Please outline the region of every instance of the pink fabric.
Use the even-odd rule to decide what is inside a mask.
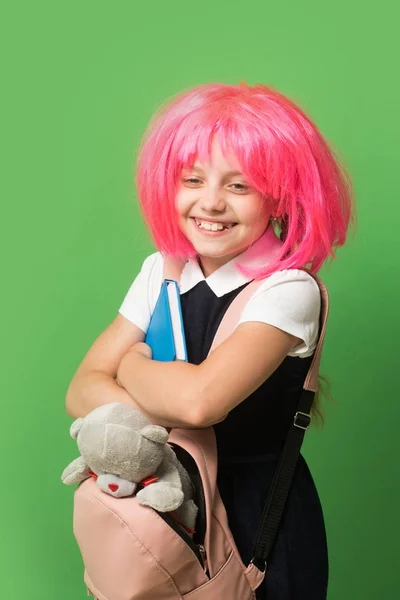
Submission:
[[[226,312],[215,335],[210,351],[211,352],[219,345],[228,338],[230,334],[234,331],[241,314],[247,303],[264,280],[254,280],[246,286],[242,292],[237,295]],[[318,388],[318,382],[319,370],[329,310],[329,297],[325,286],[319,277],[310,273],[313,277],[318,285],[320,290],[322,300],[321,307],[321,329],[318,344],[314,354],[313,360],[305,381],[304,389],[317,392]],[[166,278],[179,281],[183,263],[170,258],[165,258],[164,274]],[[259,255],[255,255],[255,261],[257,261]],[[270,249],[274,249],[273,244]],[[266,243],[270,243],[267,239]]]
[[[232,600],[248,600],[256,598],[253,591],[261,582],[264,576],[252,565],[247,570],[241,560],[228,526],[226,513],[216,486],[217,465],[215,436],[212,428],[197,430],[184,430],[176,429],[171,432],[170,441],[186,449],[195,459],[201,476],[206,500],[206,518],[208,524],[205,545],[208,560],[209,578],[204,572],[197,558],[187,544],[153,510],[138,504],[135,497],[118,499],[103,493],[92,478],[86,479],[75,492],[74,533],[79,545],[85,565],[85,582],[91,593],[100,600],[169,600],[181,598],[206,599],[226,597]]]
[[[246,286],[242,292],[237,295],[226,312],[220,324],[210,349],[210,353],[219,345],[229,337],[234,330],[240,318],[242,312],[249,300],[258,288],[263,282],[263,280],[254,280]]]
[[[207,578],[197,558],[189,547],[152,509],[139,505],[135,497],[118,499],[102,492],[91,478],[79,485],[75,495],[74,532],[80,548],[85,566],[85,581],[91,592],[101,600],[148,600],[181,598],[183,594],[206,582]]]
[[[324,341],[329,310],[329,300],[328,293],[324,284],[318,276],[314,275],[314,277],[319,287],[322,301],[321,304],[321,327],[318,344],[314,354],[313,360],[306,378],[304,386],[304,389],[317,392],[318,388],[318,378],[323,345]]]

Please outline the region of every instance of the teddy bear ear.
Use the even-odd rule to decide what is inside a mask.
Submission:
[[[147,425],[139,432],[143,437],[149,440],[160,444],[164,444],[168,441],[169,435],[166,429],[160,426],[152,425]]]
[[[70,428],[70,434],[72,438],[76,439],[80,430],[81,430],[84,420],[83,418],[77,418],[72,424]]]

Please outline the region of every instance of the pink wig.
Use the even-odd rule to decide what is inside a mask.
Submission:
[[[233,151],[249,183],[269,201],[273,200],[273,211],[281,226],[283,243],[279,255],[269,264],[253,273],[254,277],[263,277],[277,270],[308,266],[312,272],[317,272],[326,259],[334,256],[334,249],[344,244],[352,218],[353,193],[350,179],[341,162],[310,118],[290,100],[270,86],[241,84],[237,85],[216,84],[202,85],[177,96],[169,105],[158,112],[151,122],[142,142],[137,164],[137,186],[143,216],[152,233],[156,246],[163,254],[176,257],[193,257],[197,252],[180,230],[175,205],[175,196],[183,167],[192,166],[196,159],[207,160],[215,135],[224,154]]]

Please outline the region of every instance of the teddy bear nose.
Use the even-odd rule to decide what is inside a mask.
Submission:
[[[116,484],[112,484],[112,483],[108,485],[108,487],[112,492],[116,492],[119,488],[120,487]]]

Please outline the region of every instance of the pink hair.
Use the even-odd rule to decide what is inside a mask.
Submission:
[[[137,164],[137,186],[143,216],[152,233],[157,248],[165,255],[185,258],[194,256],[197,252],[180,230],[175,205],[175,197],[182,169],[193,164],[198,156],[201,161],[208,158],[213,137],[217,136],[223,154],[233,151],[241,166],[243,174],[257,191],[267,198],[274,200],[274,214],[278,217],[282,230],[283,243],[280,252],[271,263],[252,273],[256,277],[263,277],[277,270],[308,266],[312,272],[317,272],[326,259],[334,256],[334,249],[344,244],[350,224],[353,220],[352,208],[353,198],[351,181],[341,162],[310,118],[289,99],[271,87],[242,83],[238,85],[216,84],[201,85],[179,95],[165,108],[159,111],[152,120],[142,142]]]

